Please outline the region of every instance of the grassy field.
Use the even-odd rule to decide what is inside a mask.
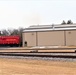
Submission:
[[[0,58],[0,75],[76,75],[76,62],[68,62],[56,61],[52,61],[38,60],[24,59],[14,59]]]

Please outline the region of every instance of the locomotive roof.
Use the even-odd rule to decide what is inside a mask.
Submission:
[[[66,24],[62,25],[60,24],[56,25],[52,24],[53,25],[34,25],[27,28],[25,28],[23,32],[30,32],[43,31],[49,31],[62,30],[76,30],[76,24]]]

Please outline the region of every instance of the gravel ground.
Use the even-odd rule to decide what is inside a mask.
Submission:
[[[30,54],[37,55],[65,55],[76,56],[76,53],[3,53],[6,54],[25,54],[25,55],[27,54],[32,55]]]
[[[4,58],[13,59],[25,59],[38,60],[42,60],[55,61],[64,61],[68,62],[66,61],[76,62],[76,59],[74,58],[75,59],[71,58],[57,58],[53,57],[55,58],[51,57],[29,57],[17,56],[0,56],[0,58]]]
[[[28,59],[23,58],[25,59],[18,58],[20,59],[14,59],[14,56],[11,60],[11,58],[7,59],[9,58],[0,58],[0,75],[76,75],[76,62],[67,62],[63,61],[65,62],[61,61],[52,61],[46,60],[48,61],[44,60],[42,60],[38,59],[40,60],[35,60],[35,57],[33,61],[30,57],[30,59],[26,58]]]

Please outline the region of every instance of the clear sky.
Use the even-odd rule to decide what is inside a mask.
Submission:
[[[14,28],[23,27],[25,28],[30,26],[31,25],[39,25],[37,24],[42,25],[43,25],[50,24],[48,25],[53,24],[60,24],[64,19],[67,23],[67,20],[71,20],[70,19],[74,22],[72,23],[76,23],[76,0],[0,0],[0,29]]]

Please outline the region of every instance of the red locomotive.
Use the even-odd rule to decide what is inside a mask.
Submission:
[[[10,47],[15,46],[19,46],[20,44],[20,36],[0,36],[0,46],[12,46]]]

